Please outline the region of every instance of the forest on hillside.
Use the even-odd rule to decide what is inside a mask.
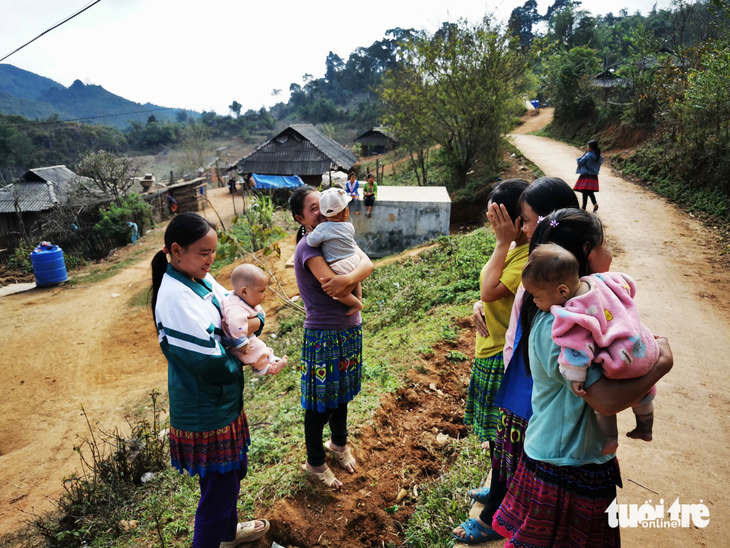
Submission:
[[[536,99],[555,108],[555,121],[548,132],[560,138],[582,142],[597,136],[607,145],[627,134],[652,138],[621,166],[643,176],[659,176],[668,189],[679,179],[701,173],[703,181],[691,182],[711,192],[730,193],[730,157],[727,153],[730,142],[730,30],[727,0],[676,1],[667,9],[654,9],[648,14],[621,12],[595,15],[582,8],[580,2],[557,0],[541,15],[534,0],[529,0],[513,11],[506,25],[493,20],[446,22],[435,33],[399,28],[388,30],[383,38],[353,51],[346,60],[331,52],[324,61],[324,75],[305,74],[287,90],[273,90],[274,95],[289,96],[269,109],[247,110],[233,97],[227,116],[205,111],[198,119],[181,110],[169,121],[152,114],[143,122],[134,120],[125,131],[51,119],[32,122],[13,116],[0,116],[0,171],[7,182],[29,167],[53,163],[73,164],[84,150],[104,148],[122,154],[151,153],[179,145],[195,127],[210,137],[242,137],[253,141],[268,138],[289,123],[316,123],[329,135],[347,146],[358,133],[377,125],[387,125],[395,132],[420,184],[443,183],[429,178],[429,166],[445,165],[449,185],[468,189],[471,177],[489,178],[496,172],[505,134],[523,110],[524,99]],[[437,155],[429,152],[439,144]],[[679,169],[667,170],[675,162]]]

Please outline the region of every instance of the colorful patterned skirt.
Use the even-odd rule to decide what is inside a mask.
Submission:
[[[498,479],[505,484],[508,488],[518,466],[524,451],[525,432],[529,421],[522,418],[500,407],[498,419],[494,453],[492,457],[492,464],[493,474],[498,474]]]
[[[508,539],[504,547],[534,548],[543,547],[570,548],[614,548],[620,546],[620,530],[609,526],[606,510],[616,496],[616,486],[622,486],[617,459],[599,465],[593,464],[580,467],[566,466],[557,466],[530,459],[527,455],[523,455],[515,474],[508,492],[493,519],[492,526],[501,535]]]
[[[475,432],[482,441],[494,440],[496,435],[498,418],[498,409],[494,404],[495,397],[500,387],[504,371],[503,353],[501,352],[489,358],[475,358],[467,396],[464,423],[473,425]]]
[[[322,412],[329,408],[337,408],[340,404],[349,402],[360,392],[362,373],[362,329],[360,325],[343,331],[305,329],[301,360],[301,404],[303,408],[313,411]]]
[[[230,425],[218,430],[206,432],[191,432],[179,430],[171,427],[169,434],[172,466],[180,471],[187,470],[191,476],[198,474],[203,477],[210,471],[225,473],[231,470],[238,470],[241,465],[246,466],[245,456],[250,444],[250,435],[245,410]]]
[[[599,192],[599,187],[598,176],[589,174],[581,174],[576,183],[574,187],[574,191],[588,191]]]

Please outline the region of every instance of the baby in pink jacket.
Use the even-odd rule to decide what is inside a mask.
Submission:
[[[221,303],[223,319],[223,330],[226,337],[235,341],[235,348],[230,350],[241,362],[252,366],[255,375],[276,374],[287,364],[286,356],[279,358],[274,355],[273,350],[262,341],[258,337],[265,324],[265,314],[261,306],[268,286],[268,278],[263,270],[252,264],[242,264],[235,268],[231,275],[231,282],[234,289]],[[258,330],[254,332],[249,331],[249,321],[253,318],[259,318],[260,326]]]
[[[659,356],[658,346],[650,330],[641,323],[638,308],[633,300],[636,289],[633,279],[624,274],[610,272],[593,274],[579,279],[579,266],[574,254],[555,244],[543,244],[533,250],[523,271],[522,280],[525,289],[532,294],[536,305],[542,310],[551,312],[555,317],[552,330],[553,341],[561,347],[558,363],[561,374],[568,380],[574,393],[579,396],[585,395],[584,385],[587,369],[593,362],[600,364],[606,377],[612,379],[625,379],[643,376],[652,368]],[[653,401],[657,387],[652,387],[651,391],[632,407],[636,418],[636,428],[628,433],[628,437],[648,441],[652,440],[653,414]],[[597,415],[599,426],[606,437],[603,455],[615,453],[618,445],[616,416]]]

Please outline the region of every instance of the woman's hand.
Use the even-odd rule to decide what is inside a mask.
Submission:
[[[474,323],[478,333],[483,337],[488,338],[489,334],[484,318],[484,306],[482,301],[476,301],[473,307],[473,313]]]
[[[335,275],[331,276],[321,277],[319,279],[322,285],[322,288],[329,297],[338,298],[344,297],[349,294],[348,288],[355,283],[351,281],[349,275]]]
[[[492,203],[488,209],[487,216],[498,243],[510,243],[517,240],[520,235],[521,218],[519,216],[513,221],[510,217],[504,204],[498,204]]]

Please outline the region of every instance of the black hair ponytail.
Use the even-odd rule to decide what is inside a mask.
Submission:
[[[172,244],[176,243],[181,247],[185,248],[207,235],[211,228],[215,229],[215,225],[196,213],[190,212],[177,214],[170,222],[165,232],[164,244],[168,251],[172,249]],[[152,276],[152,286],[150,290],[150,299],[153,316],[156,307],[158,292],[168,265],[166,253],[161,250],[156,253],[151,262]]]

